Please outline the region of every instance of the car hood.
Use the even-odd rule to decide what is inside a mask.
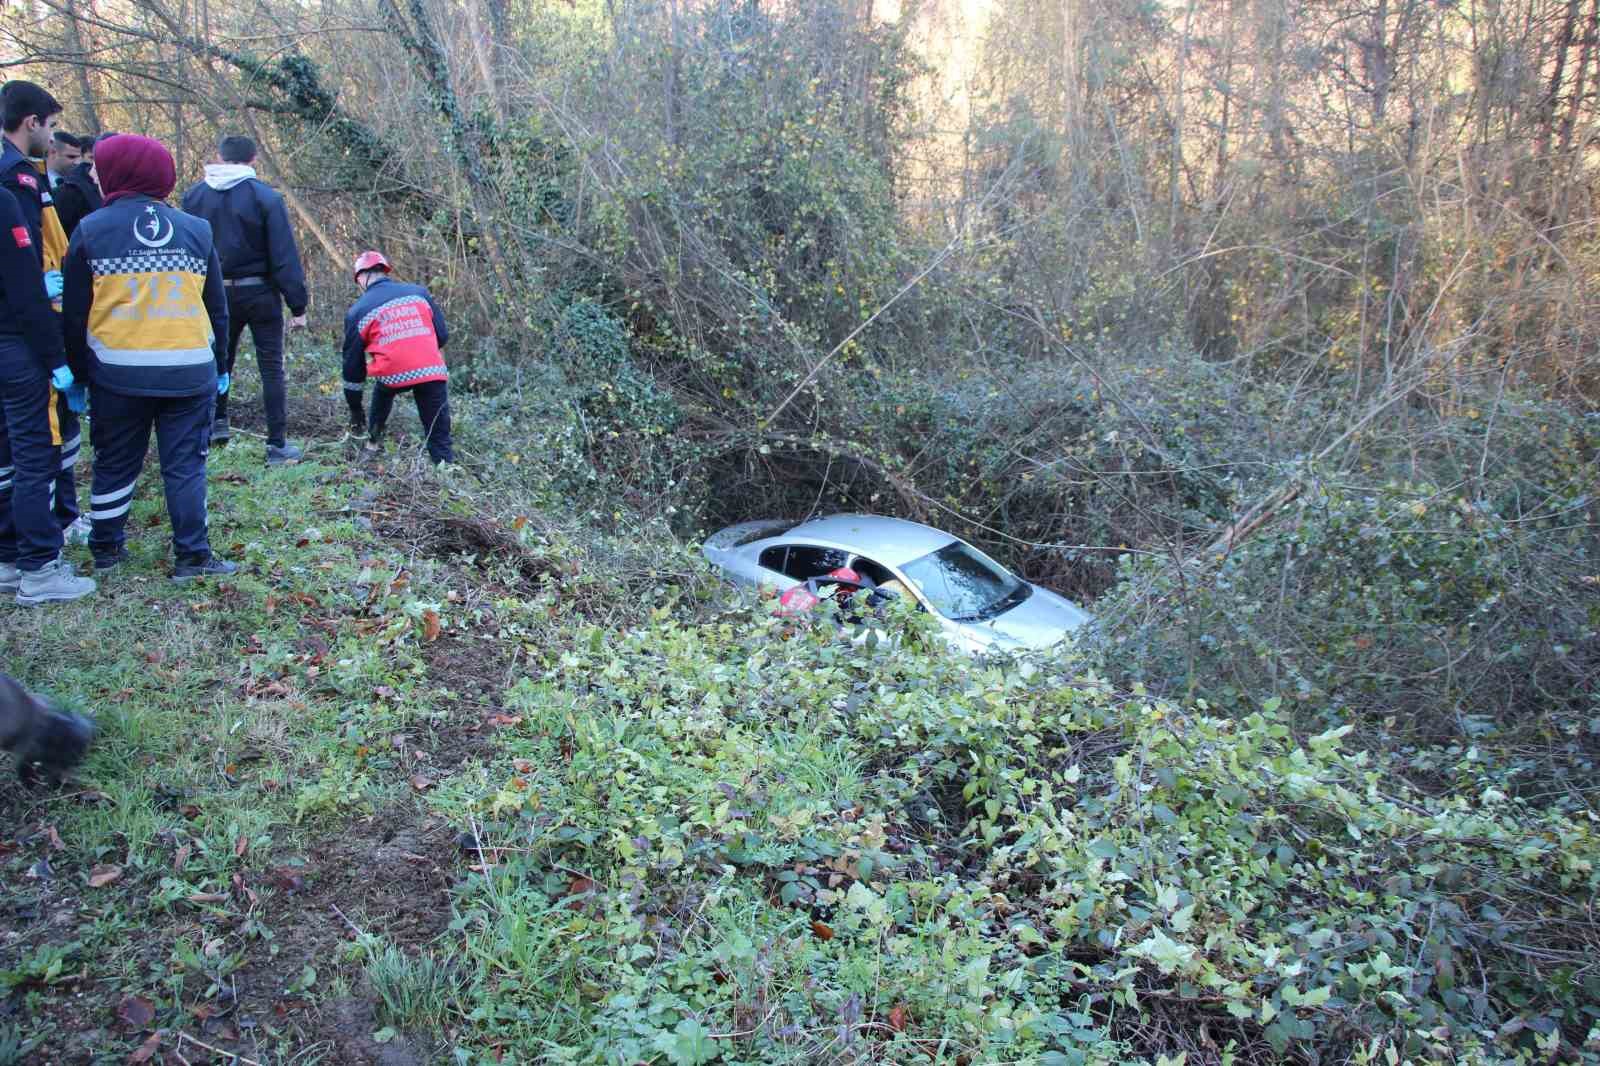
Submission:
[[[981,635],[992,634],[995,644],[1040,648],[1050,647],[1090,620],[1088,613],[1066,598],[1038,586],[1032,586],[1033,593],[1015,607],[987,621],[967,624],[972,631]]]

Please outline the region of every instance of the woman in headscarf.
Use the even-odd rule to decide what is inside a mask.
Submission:
[[[237,567],[212,555],[206,522],[206,464],[215,398],[229,387],[225,366],[227,314],[223,280],[209,225],[164,203],[175,185],[175,165],[166,147],[152,138],[123,134],[96,145],[96,166],[106,206],[83,220],[72,237],[65,265],[64,324],[68,360],[76,377],[91,382],[91,439],[94,449],[90,546],[97,572],[109,572],[126,558],[125,526],[152,429],[156,435],[175,552],[174,581],[233,573]]]

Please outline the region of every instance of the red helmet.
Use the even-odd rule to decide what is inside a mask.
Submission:
[[[387,273],[392,269],[388,261],[381,252],[374,250],[363,251],[356,259],[353,268],[353,277],[359,277],[363,272],[373,269],[380,269]]]

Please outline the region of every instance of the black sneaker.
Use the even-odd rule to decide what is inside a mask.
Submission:
[[[348,425],[348,436],[356,438],[364,438],[368,436],[368,427],[365,415],[351,414]]]
[[[231,429],[228,417],[224,415],[215,419],[213,423],[210,440],[211,445],[217,447],[225,447],[231,439]]]
[[[172,580],[177,583],[186,583],[193,580],[207,577],[232,575],[238,571],[238,565],[221,559],[213,555],[203,562],[195,563],[179,563],[175,565]]]
[[[129,558],[129,554],[125,546],[119,546],[112,552],[94,555],[93,567],[96,572],[103,572],[110,571]]]
[[[266,451],[266,463],[270,466],[286,465],[299,462],[303,457],[303,450],[295,444],[287,443],[280,445],[268,445]]]

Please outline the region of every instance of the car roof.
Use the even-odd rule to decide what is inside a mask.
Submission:
[[[953,535],[916,522],[889,517],[854,514],[843,514],[806,522],[781,535],[778,540],[824,542],[857,552],[887,566],[900,567],[957,540]]]

